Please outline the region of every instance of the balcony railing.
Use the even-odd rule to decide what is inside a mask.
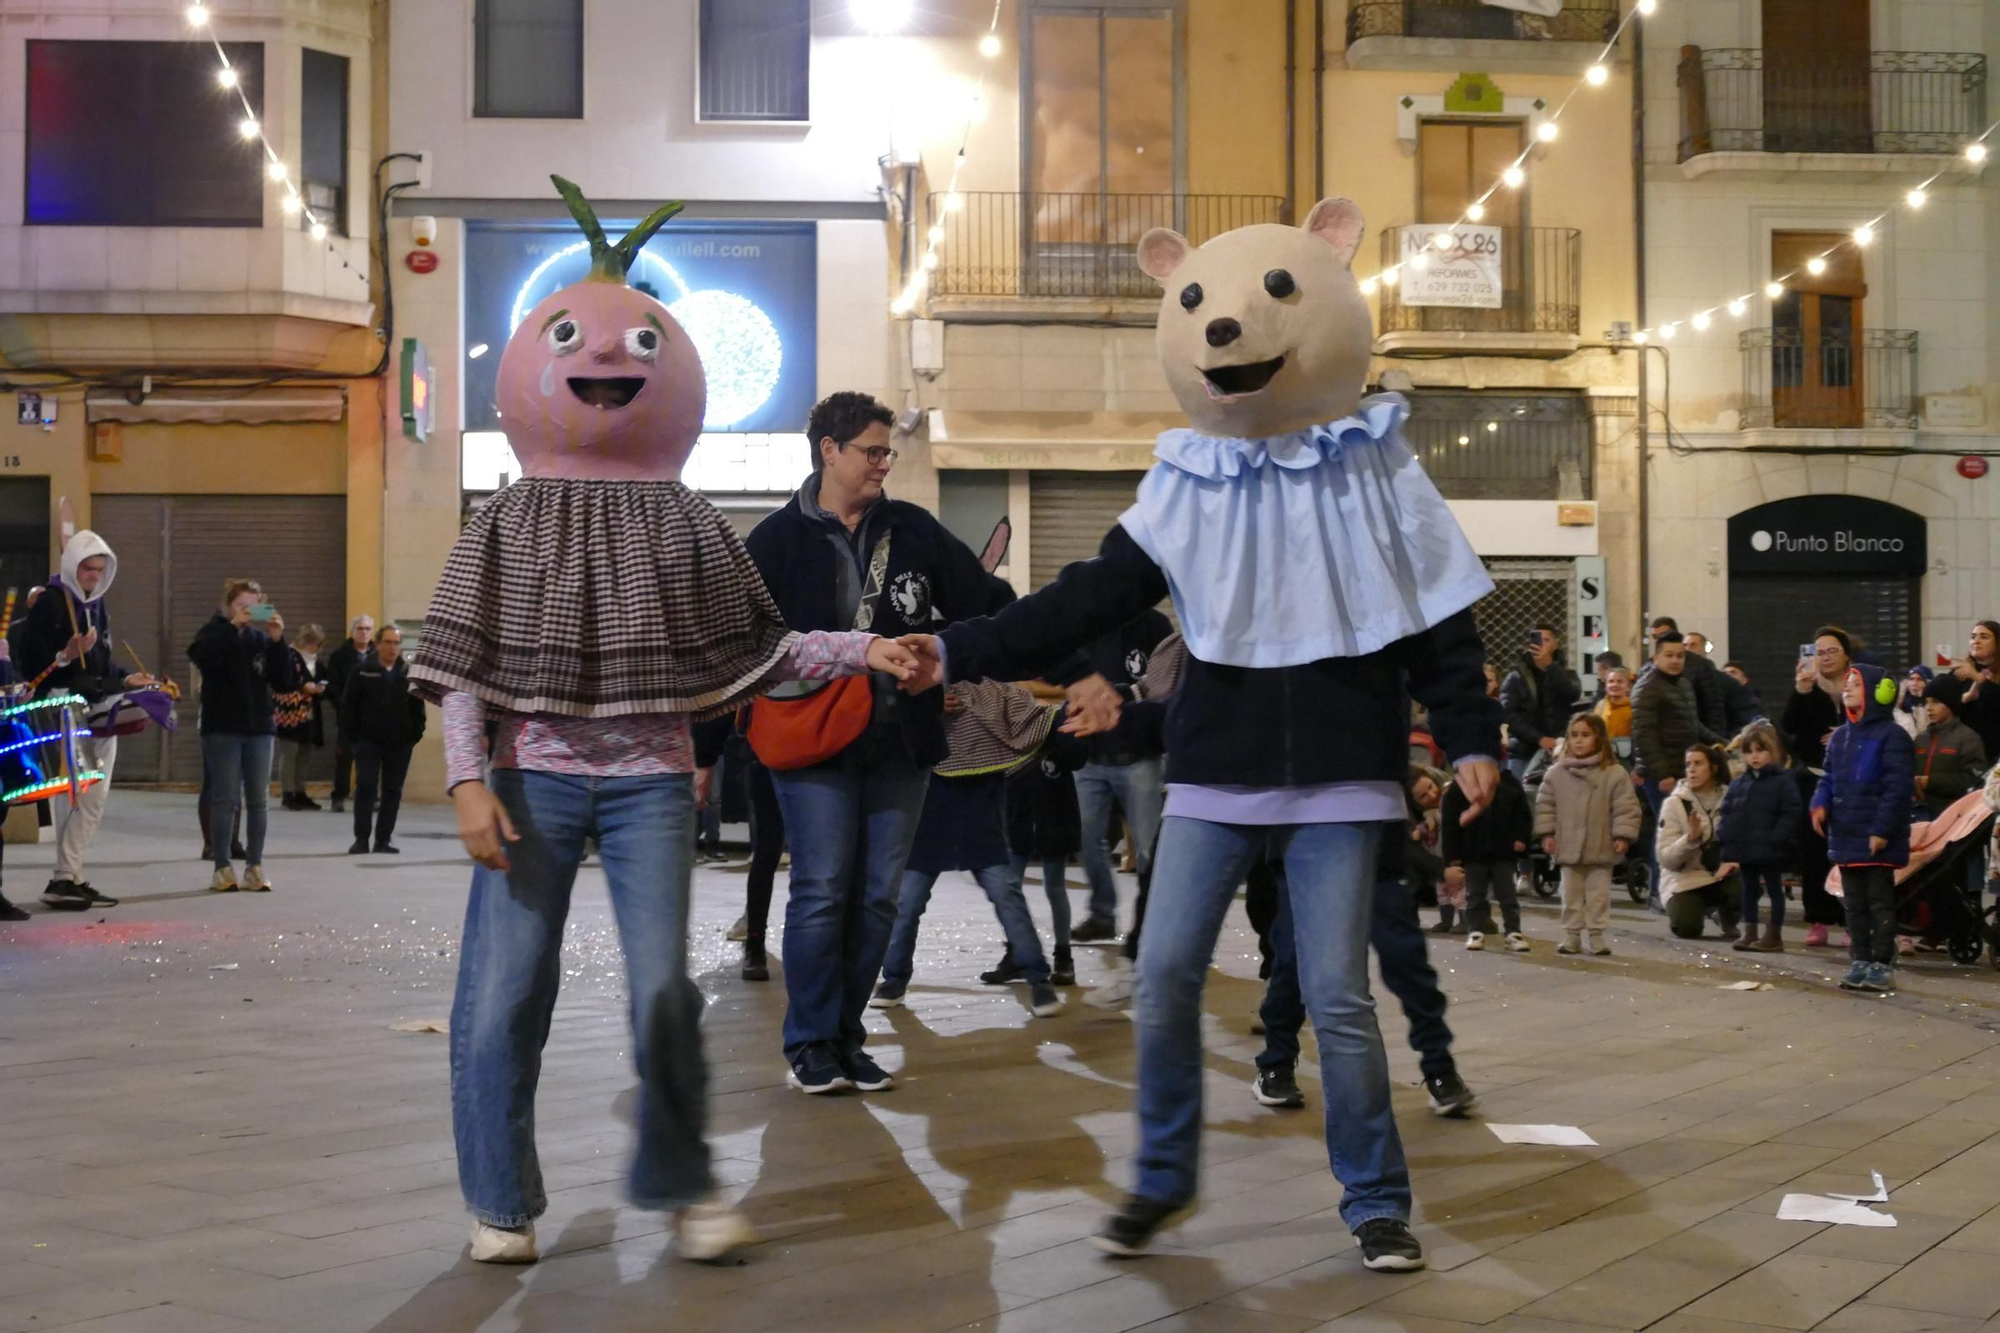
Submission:
[[[1682,126],[1679,161],[1710,152],[1955,154],[1986,128],[1986,58],[1976,53],[1872,52],[1864,59],[1737,49],[1683,48],[1679,77]]]
[[[1581,394],[1508,395],[1474,391],[1422,390],[1410,393],[1411,412],[1404,431],[1410,447],[1442,494],[1451,499],[1586,500],[1593,498],[1593,423],[1587,399]]]
[[[1499,228],[1499,305],[1420,304],[1403,285],[1381,288],[1379,334],[1427,333],[1574,336],[1579,333],[1581,234],[1575,229],[1538,227],[1534,228]],[[1404,260],[1404,227],[1388,227],[1381,235],[1381,265],[1386,268]]]
[[[1479,0],[1358,0],[1348,9],[1347,42],[1373,37],[1392,37],[1607,42],[1619,26],[1618,0],[1581,0],[1565,4],[1557,15],[1545,17],[1487,5]]]
[[[1917,368],[1918,334],[1912,330],[1823,331],[1810,338],[1798,327],[1745,329],[1739,336],[1743,368],[1744,401],[1739,420],[1743,428],[1776,427],[1819,429],[1914,429],[1918,421]]]
[[[930,274],[932,297],[1065,298],[1157,298],[1161,286],[1138,268],[1135,251],[1138,240],[1153,227],[1170,227],[1197,244],[1246,224],[1280,222],[1283,200],[1276,196],[1167,194],[1085,194],[966,192],[955,209],[947,209],[941,192],[929,196],[927,223],[944,227],[939,267]]]

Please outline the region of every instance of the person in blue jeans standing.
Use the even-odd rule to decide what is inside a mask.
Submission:
[[[269,892],[273,886],[262,867],[267,827],[268,791],[275,740],[275,694],[296,689],[289,647],[284,642],[284,621],[265,600],[260,585],[248,580],[234,580],[226,587],[223,607],[199,630],[187,653],[201,675],[200,729],[210,813],[209,840],[214,869],[209,888],[215,892]],[[231,831],[239,803],[246,811],[246,863],[240,884],[231,865]]]
[[[1088,759],[1074,777],[1081,828],[1081,859],[1089,889],[1088,914],[1070,933],[1076,944],[1115,940],[1117,896],[1111,848],[1115,838],[1114,808],[1123,812],[1132,834],[1134,862],[1142,875],[1148,871],[1162,811],[1164,759],[1160,749],[1135,743],[1122,732],[1090,738]],[[1095,671],[1115,688],[1125,691],[1144,677],[1154,649],[1173,633],[1171,622],[1159,610],[1151,608],[1093,643],[1084,651]]]

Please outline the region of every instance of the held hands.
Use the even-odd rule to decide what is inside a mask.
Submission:
[[[1123,699],[1101,674],[1094,674],[1069,686],[1066,692],[1068,703],[1068,718],[1060,729],[1067,734],[1087,737],[1112,731],[1117,725]]]
[[[483,782],[474,780],[458,784],[451,791],[459,835],[466,850],[478,864],[492,870],[505,871],[510,868],[504,844],[519,841],[519,836],[501,803]]]
[[[915,695],[944,684],[944,666],[941,644],[934,635],[911,634],[894,641],[915,656],[916,668],[911,674],[902,678],[901,688],[907,693]]]
[[[889,674],[903,684],[905,689],[922,666],[918,655],[900,641],[877,637],[869,644],[866,660],[869,671]]]
[[[1485,812],[1494,799],[1498,784],[1498,766],[1489,759],[1458,764],[1456,771],[1456,781],[1468,803],[1468,808],[1461,817],[1461,825],[1470,825]]]

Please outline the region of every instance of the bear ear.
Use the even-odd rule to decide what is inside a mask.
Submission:
[[[1164,285],[1186,259],[1192,248],[1186,238],[1177,232],[1166,228],[1155,228],[1148,231],[1138,243],[1137,254],[1139,265],[1144,272]]]
[[[1347,198],[1328,198],[1315,204],[1303,225],[1303,230],[1331,245],[1344,264],[1350,265],[1360,243],[1365,227],[1365,221],[1359,207]]]

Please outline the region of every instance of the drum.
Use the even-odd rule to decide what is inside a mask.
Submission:
[[[112,737],[136,734],[152,724],[170,732],[177,729],[175,710],[176,696],[160,688],[145,688],[109,695],[88,709],[86,717],[89,733],[94,737]]]
[[[67,693],[9,703],[0,708],[0,803],[17,804],[40,801],[59,794],[72,794],[102,781],[105,775],[98,770],[80,771],[77,765],[77,737],[81,729],[84,702],[81,696]]]

